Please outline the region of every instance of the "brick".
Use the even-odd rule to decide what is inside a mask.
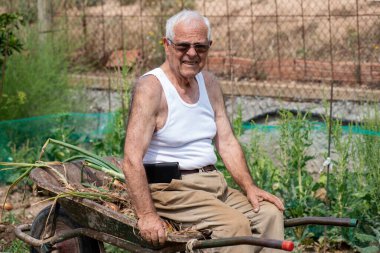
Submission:
[[[140,50],[134,49],[132,50],[117,50],[112,52],[108,59],[107,64],[106,62],[106,67],[115,67],[132,66],[138,62],[141,58],[141,54]]]

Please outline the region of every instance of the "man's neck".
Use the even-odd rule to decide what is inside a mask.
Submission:
[[[167,77],[173,85],[182,99],[187,102],[192,104],[198,101],[199,95],[199,90],[197,82],[195,78],[195,77],[188,79],[175,74],[171,69],[168,64],[163,64],[161,67],[162,71],[163,70]]]
[[[161,68],[165,73],[166,75],[172,83],[172,84],[180,89],[184,89],[185,90],[191,88],[192,84],[194,84],[195,78],[195,76],[190,78],[186,78],[182,76],[178,73],[176,73],[172,70],[167,62],[165,62],[162,66],[161,64]]]

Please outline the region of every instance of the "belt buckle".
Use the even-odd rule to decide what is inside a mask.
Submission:
[[[205,166],[199,169],[200,172],[206,172],[206,173],[214,171],[212,170],[214,169],[210,169],[211,165],[206,165],[208,166]]]

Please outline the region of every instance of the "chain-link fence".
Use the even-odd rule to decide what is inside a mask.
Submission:
[[[342,0],[338,1],[324,0],[320,1],[304,0],[193,0],[58,0],[54,1],[40,0],[2,0],[0,4],[2,11],[20,11],[26,14],[27,22],[34,23],[40,22],[40,32],[45,33],[61,31],[66,33],[67,43],[75,48],[72,58],[73,64],[90,66],[86,74],[79,77],[90,82],[104,82],[103,86],[108,87],[113,71],[123,67],[133,68],[136,76],[162,63],[164,59],[163,49],[160,41],[165,31],[166,18],[184,8],[195,9],[210,19],[213,31],[213,44],[208,59],[207,68],[220,77],[224,94],[280,98],[305,101],[329,99],[331,95],[331,84],[334,85],[333,99],[338,100],[351,101],[380,100],[380,0]]]

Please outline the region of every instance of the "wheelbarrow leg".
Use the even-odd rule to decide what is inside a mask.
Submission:
[[[46,239],[51,237],[54,235],[56,228],[56,224],[57,214],[59,213],[60,205],[58,202],[54,202],[56,203],[51,206],[50,212],[45,225],[44,230],[42,234],[42,239]]]
[[[80,226],[70,219],[63,208],[59,206],[53,206],[55,207],[48,206],[39,213],[34,220],[30,230],[30,236],[43,242],[46,241],[38,246],[32,246],[31,253],[37,253],[50,252],[56,249],[60,252],[69,253],[100,253],[100,246],[97,240],[95,240],[86,236],[79,236],[74,238],[70,238],[66,240],[61,240],[58,242],[51,242],[50,238],[61,238],[66,233],[74,230],[80,227]],[[48,237],[50,233],[51,237]]]

